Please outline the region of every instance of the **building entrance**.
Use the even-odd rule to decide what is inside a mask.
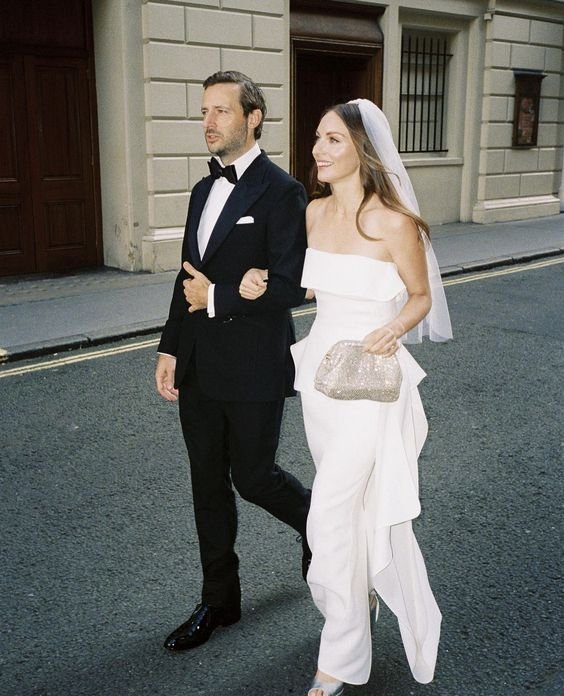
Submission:
[[[21,0],[17,3],[0,2],[0,275],[61,271],[100,264],[102,260],[98,157],[90,1],[84,0],[53,0],[48,4]]]
[[[291,149],[291,171],[310,190],[312,161],[311,150],[314,142],[315,130],[321,115],[325,109],[337,103],[360,97],[371,99],[381,105],[382,91],[382,61],[383,37],[378,24],[381,9],[343,3],[331,3],[331,8],[324,3],[313,0],[295,0],[291,2],[292,98]]]

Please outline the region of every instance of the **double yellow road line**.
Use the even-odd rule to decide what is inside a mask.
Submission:
[[[525,265],[517,265],[504,267],[496,270],[489,271],[485,271],[470,275],[457,276],[451,279],[447,279],[442,283],[446,287],[496,277],[529,271],[539,269],[564,263],[564,256],[556,257],[529,263]]]
[[[34,363],[19,367],[0,369],[0,379],[4,378],[24,375],[30,373],[57,368],[86,361],[112,356],[153,347],[158,344],[158,339],[148,339],[116,347],[90,351],[82,353]],[[540,269],[564,263],[564,257],[556,257],[521,265],[506,267],[495,270],[459,276],[445,280],[442,284],[446,287],[518,273]],[[315,305],[301,309],[296,309],[291,313],[296,318],[316,313]]]

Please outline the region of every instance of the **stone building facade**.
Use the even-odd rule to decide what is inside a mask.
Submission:
[[[284,168],[292,168],[292,133],[303,126],[294,105],[296,53],[302,17],[318,16],[319,32],[303,45],[323,51],[323,41],[331,43],[331,51],[349,51],[354,40],[339,35],[328,39],[322,13],[338,8],[341,20],[350,11],[351,32],[371,21],[379,33],[377,70],[381,73],[372,96],[380,102],[398,139],[409,125],[409,103],[421,102],[417,128],[430,130],[424,112],[444,136],[441,147],[422,147],[423,138],[402,153],[427,220],[433,224],[457,221],[496,222],[559,214],[562,173],[564,122],[563,46],[564,42],[564,4],[556,0],[403,0],[311,3],[312,16],[306,0],[92,0],[96,77],[104,264],[131,270],[161,271],[177,267],[185,217],[191,189],[206,172],[208,155],[202,137],[200,118],[201,82],[218,69],[236,69],[251,75],[265,90],[269,111],[260,145]],[[520,71],[538,78],[541,96],[534,113],[538,128],[536,143],[518,146],[513,143],[517,76]],[[419,49],[406,53],[410,36],[414,42],[428,38],[433,49],[422,73],[416,65]],[[421,85],[439,82],[438,65],[442,61],[440,96],[424,95]],[[413,75],[412,95],[405,95],[409,71]],[[339,25],[327,23],[329,33]],[[440,99],[440,124],[437,108]]]

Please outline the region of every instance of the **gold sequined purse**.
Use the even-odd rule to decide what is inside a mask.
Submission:
[[[334,344],[325,355],[316,372],[314,383],[314,388],[332,399],[347,400],[367,399],[382,402],[392,402],[398,400],[402,379],[401,367],[396,356],[387,357],[365,352],[361,341],[343,340]]]

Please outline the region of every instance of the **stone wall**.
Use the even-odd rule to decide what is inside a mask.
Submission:
[[[488,19],[485,53],[484,94],[482,110],[478,199],[474,209],[473,219],[477,222],[490,222],[525,218],[558,213],[560,205],[558,194],[561,179],[563,114],[562,98],[563,92],[562,76],[564,35],[564,15],[555,11],[555,3],[545,3],[545,7],[553,5],[553,12],[535,16],[535,7],[527,8],[525,2],[514,8],[511,3],[506,3],[508,11],[498,10]],[[512,147],[515,82],[513,69],[541,70],[545,76],[542,81],[537,146],[525,149]]]
[[[105,264],[132,270],[158,271],[178,268],[186,212],[192,187],[207,171],[208,155],[201,128],[200,109],[203,79],[218,69],[236,69],[251,75],[265,90],[269,110],[260,145],[286,170],[290,160],[290,0],[93,0]],[[448,91],[448,153],[405,156],[425,217],[433,224],[455,221],[495,222],[559,213],[564,124],[563,44],[564,4],[553,0],[387,0],[380,22],[384,37],[383,106],[395,135],[398,131],[402,28],[406,27],[447,33],[451,38],[452,55]],[[543,70],[537,147],[516,150],[511,143],[515,88],[513,67]],[[381,0],[358,0],[365,6],[383,6]]]
[[[268,113],[260,144],[280,166],[288,167],[289,113],[288,3],[282,0],[200,0],[164,2],[145,2],[143,9],[147,151],[149,218],[149,229],[143,240],[143,266],[153,271],[177,267],[179,259],[179,241],[182,237],[190,191],[198,180],[206,174],[209,156],[203,138],[200,113],[203,80],[217,70],[236,69],[247,74],[263,87],[267,101]]]

